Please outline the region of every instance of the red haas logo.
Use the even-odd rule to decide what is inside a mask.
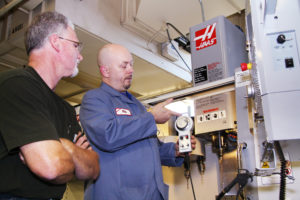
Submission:
[[[200,50],[207,47],[214,45],[217,43],[216,35],[216,31],[215,26],[216,28],[216,23],[209,25],[205,28],[195,32],[195,36],[194,40],[196,43],[196,50]]]

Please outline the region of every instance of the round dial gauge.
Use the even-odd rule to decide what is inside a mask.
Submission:
[[[176,125],[178,129],[182,130],[186,128],[188,126],[189,122],[188,118],[183,116],[182,116],[178,118],[176,122]]]

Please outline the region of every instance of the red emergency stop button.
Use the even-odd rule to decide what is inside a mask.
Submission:
[[[244,71],[249,70],[247,69],[252,69],[252,64],[250,63],[241,63],[241,70]]]

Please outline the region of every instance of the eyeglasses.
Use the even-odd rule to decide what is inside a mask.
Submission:
[[[77,48],[80,53],[83,47],[83,43],[82,42],[78,42],[73,40],[67,39],[59,36],[59,39],[62,39],[73,43],[75,48]]]

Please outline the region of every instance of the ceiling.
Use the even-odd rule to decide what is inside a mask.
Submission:
[[[141,0],[137,0],[137,4],[136,18],[154,29],[158,31],[165,22],[170,22],[185,34],[189,32],[189,27],[198,24],[202,22],[202,16],[200,4],[201,0]],[[79,74],[74,78],[66,78],[59,82],[55,90],[56,93],[74,105],[80,104],[82,98],[86,91],[99,86],[101,81],[96,61],[98,49],[109,42],[79,27],[76,27],[76,32],[79,38],[87,48],[83,48],[82,53],[84,59],[79,65]],[[142,58],[134,55],[134,77],[130,92],[134,94],[138,99],[143,100],[167,93],[193,86],[188,82],[148,62]],[[0,71],[7,70],[13,68],[21,67],[27,63],[27,57],[24,50],[23,39],[21,34],[14,43],[3,40],[4,36],[4,22],[5,18],[2,17],[0,23],[1,32],[0,39]],[[226,16],[239,12],[243,9],[245,1],[239,0],[203,0],[203,6],[205,10],[205,18],[211,18],[222,13]],[[6,2],[12,2],[15,0],[9,1],[0,0],[0,9],[2,9],[7,5]],[[40,2],[42,1],[31,0],[22,5],[23,10],[30,2]]]
[[[220,15],[229,16],[242,11],[245,7],[245,0],[162,0],[140,0],[138,6],[136,18],[146,24],[152,27],[153,29],[158,30],[167,22],[172,24],[184,34],[189,33],[189,28],[203,22],[203,18],[204,16],[204,21],[215,17]],[[203,12],[202,14],[201,3],[202,4]]]

